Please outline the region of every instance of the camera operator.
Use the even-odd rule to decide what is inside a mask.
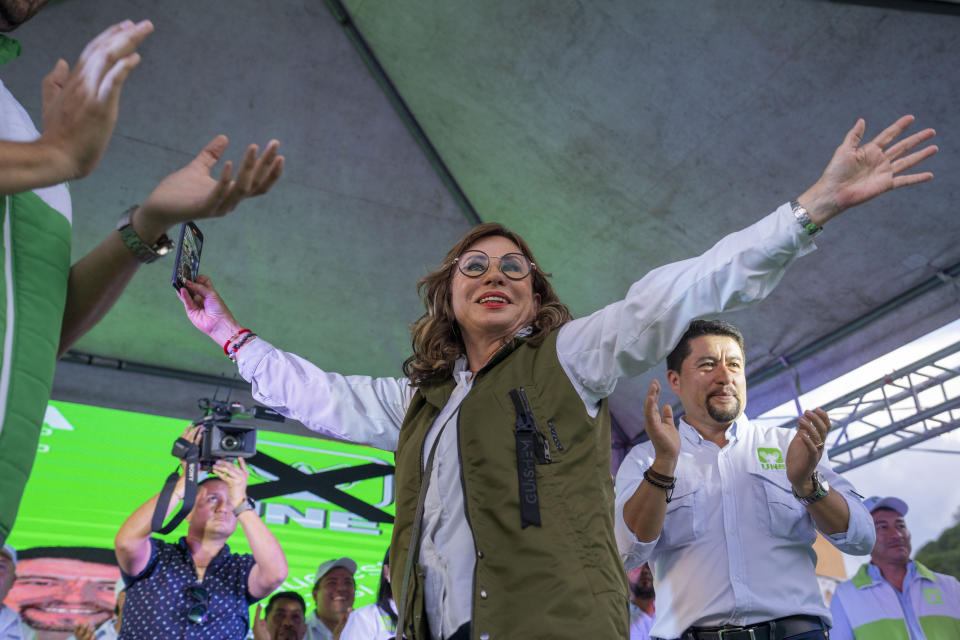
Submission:
[[[246,494],[249,472],[242,457],[235,463],[222,459],[214,463],[211,475],[199,484],[194,508],[188,517],[188,533],[176,545],[151,537],[151,521],[159,496],[155,496],[142,505],[124,522],[115,539],[117,559],[128,586],[120,640],[161,637],[206,638],[213,640],[244,639],[249,626],[249,607],[279,587],[287,576],[287,562],[278,541],[258,516]],[[236,529],[239,521],[253,554],[232,554],[226,542]],[[168,518],[185,494],[184,473],[175,487],[167,512]],[[189,427],[182,437],[194,443],[199,442],[203,427]]]

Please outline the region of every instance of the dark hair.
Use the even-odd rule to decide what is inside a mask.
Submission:
[[[387,579],[382,570],[376,603],[379,609],[388,615],[392,621],[394,628],[398,623],[398,617],[390,603],[392,597],[392,593],[390,583]],[[385,554],[383,562],[384,568],[389,567],[389,547]]]
[[[452,279],[457,268],[455,260],[466,250],[482,238],[493,236],[503,237],[513,242],[532,263],[537,264],[530,248],[520,236],[497,223],[484,223],[471,228],[448,252],[442,264],[418,281],[417,288],[427,312],[411,325],[413,354],[403,362],[403,372],[413,385],[422,386],[440,382],[451,376],[456,361],[464,352],[464,346],[453,311],[451,299]],[[533,295],[540,295],[540,308],[532,322],[533,332],[527,339],[528,344],[537,345],[542,343],[549,333],[572,319],[569,309],[560,301],[547,278],[551,275],[534,266],[530,273]]]
[[[300,606],[303,612],[304,616],[306,616],[306,604],[304,598],[298,593],[294,591],[286,591],[284,592],[279,592],[273,595],[268,602],[265,611],[265,616],[269,615],[276,601],[280,599],[286,599],[296,601]]]
[[[737,327],[729,322],[718,320],[693,320],[678,343],[666,358],[667,370],[679,372],[683,362],[689,355],[691,350],[689,343],[694,338],[710,335],[725,336],[734,339],[738,344],[742,353],[745,351],[743,336]]]
[[[47,558],[62,558],[118,566],[114,550],[105,548],[72,546],[50,546],[48,547],[33,547],[18,551],[18,562],[26,559]]]

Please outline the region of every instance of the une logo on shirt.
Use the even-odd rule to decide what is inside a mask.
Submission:
[[[770,448],[758,447],[757,454],[763,470],[770,470],[785,469],[785,466],[782,452],[777,448]]]
[[[943,604],[942,596],[939,590],[934,588],[929,589],[923,589],[923,593],[926,601],[928,604],[939,605]]]

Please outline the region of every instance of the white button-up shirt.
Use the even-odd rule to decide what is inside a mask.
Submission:
[[[612,392],[619,378],[638,375],[659,362],[673,348],[691,320],[699,316],[743,307],[768,295],[793,259],[816,248],[793,216],[789,203],[744,230],[728,235],[701,256],[655,269],[631,287],[624,299],[561,327],[557,342],[558,358],[590,415],[596,416],[600,401]],[[300,357],[277,349],[261,338],[247,343],[236,355],[241,376],[252,383],[253,398],[327,436],[395,452],[400,428],[415,390],[407,379],[348,376],[323,371]],[[471,619],[476,551],[465,513],[455,427],[460,405],[472,386],[472,376],[461,361],[455,373],[456,389],[436,420],[425,443],[424,460],[439,427],[450,420],[441,438],[425,504],[420,559],[425,572],[425,595],[428,620],[434,639],[444,638]]]
[[[822,599],[815,574],[816,556],[812,546],[816,536],[814,520],[792,494],[792,486],[786,476],[785,456],[796,430],[754,425],[743,416],[724,432],[728,442],[722,449],[704,438],[684,420],[680,421],[681,450],[675,473],[676,484],[659,539],[641,543],[623,521],[623,506],[635,492],[656,454],[650,441],[631,449],[617,473],[615,530],[619,549],[628,570],[649,561],[654,572],[657,595],[657,616],[650,636],[676,639],[689,626],[745,625],[796,614],[819,616],[829,625],[831,617]],[[872,519],[850,483],[830,469],[825,455],[817,469],[848,503],[850,514],[847,532],[824,536],[841,551],[856,555],[869,553],[874,544],[875,531]]]

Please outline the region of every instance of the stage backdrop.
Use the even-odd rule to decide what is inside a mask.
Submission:
[[[188,425],[182,420],[63,402],[49,403],[34,466],[10,541],[23,554],[18,573],[22,576],[4,602],[19,609],[37,627],[41,640],[67,637],[65,630],[78,620],[102,621],[113,602],[113,585],[118,569],[102,565],[112,557],[112,541],[121,523],[134,509],[160,490],[167,475],[179,464],[170,452],[173,442]],[[317,564],[333,557],[350,556],[358,563],[356,607],[375,601],[382,558],[391,538],[394,509],[393,454],[364,447],[260,430],[247,493],[259,501],[260,514],[283,546],[289,565],[289,577],[281,589],[299,591],[313,610],[311,591]],[[229,541],[232,552],[250,552],[240,527]],[[186,521],[164,539],[176,542],[186,531]],[[232,424],[270,424],[235,417]]]

